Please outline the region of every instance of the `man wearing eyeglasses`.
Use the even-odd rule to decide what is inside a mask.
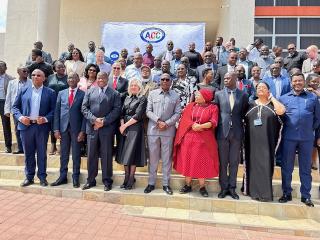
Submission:
[[[19,66],[21,67],[18,67],[17,72],[19,76],[18,78],[11,81],[9,81],[4,109],[4,113],[8,118],[13,113],[12,111],[12,107],[16,98],[17,94],[22,87],[26,86],[30,86],[32,85],[32,81],[28,77],[29,73],[27,67],[23,66]],[[14,117],[15,131],[18,147],[17,151],[14,151],[13,154],[19,154],[24,153],[22,144],[20,136],[20,132],[17,128],[18,126],[18,122]]]
[[[162,183],[164,192],[169,195],[174,194],[170,186],[170,179],[172,164],[172,154],[173,142],[176,130],[175,126],[180,117],[181,109],[179,95],[174,91],[170,89],[171,83],[170,75],[166,73],[161,75],[160,82],[160,88],[150,92],[148,98],[148,103],[146,113],[149,120],[147,134],[149,150],[149,175],[148,186],[145,188],[144,193],[149,193],[154,190],[157,178],[157,170],[160,158],[162,161],[162,170],[163,176]]]
[[[170,61],[175,59],[175,56],[173,51],[174,45],[173,41],[170,40],[168,41],[166,46],[167,50],[163,52],[158,56],[160,56],[162,61],[165,60]]]
[[[19,91],[12,107],[12,110],[14,117],[18,121],[18,130],[20,130],[20,134],[23,146],[25,157],[25,169],[26,179],[21,183],[21,187],[25,187],[34,183],[36,164],[37,163],[38,170],[37,175],[40,181],[40,186],[44,187],[48,185],[46,178],[47,176],[46,172],[47,162],[47,144],[49,133],[51,129],[51,123],[53,120],[56,101],[56,96],[54,90],[44,86],[45,76],[44,71],[37,69],[32,72],[32,85],[22,87]],[[35,156],[35,155],[37,155],[37,161]]]
[[[289,73],[291,69],[295,68],[302,69],[303,62],[307,59],[307,55],[304,53],[300,53],[296,51],[296,47],[295,44],[291,43],[290,43],[287,48],[288,52],[288,56],[284,58],[284,68],[286,68]]]

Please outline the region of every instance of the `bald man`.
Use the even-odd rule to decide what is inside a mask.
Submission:
[[[38,169],[37,176],[40,181],[40,185],[44,187],[48,185],[46,178],[47,176],[46,172],[47,160],[47,144],[50,128],[51,130],[51,123],[53,120],[56,101],[56,96],[53,90],[44,86],[45,76],[44,72],[36,68],[32,73],[32,85],[23,86],[19,91],[12,107],[12,110],[14,117],[18,122],[18,130],[20,130],[20,134],[23,146],[25,158],[25,169],[26,179],[21,184],[22,188],[28,186],[34,183],[34,178],[36,166],[36,162]],[[34,157],[37,153],[37,159]]]

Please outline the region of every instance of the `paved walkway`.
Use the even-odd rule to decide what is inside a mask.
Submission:
[[[123,206],[108,203],[56,197],[0,190],[0,240],[6,239],[25,240],[31,239],[36,240],[51,240],[55,239],[59,240],[72,239],[82,240],[115,239],[122,240],[131,239],[144,240],[181,239],[186,240],[193,239],[200,240],[204,239],[243,240],[249,239],[260,240],[311,240],[312,238],[297,237],[245,230],[231,229],[194,224],[129,216],[123,213]]]

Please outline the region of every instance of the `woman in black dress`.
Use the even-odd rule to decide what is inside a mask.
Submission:
[[[278,115],[283,115],[285,112],[285,107],[270,94],[268,84],[264,82],[257,83],[256,89],[258,99],[250,101],[249,106],[249,110],[246,115],[246,127],[245,150],[246,155],[245,162],[245,173],[243,191],[245,195],[249,195],[253,199],[260,201],[273,201],[273,197],[272,180],[274,168],[275,154],[279,139],[279,135],[281,127],[281,121]]]
[[[117,156],[116,161],[120,164],[124,165],[125,174],[125,178],[123,183],[120,187],[128,190],[132,189],[135,181],[134,174],[135,176],[136,167],[142,167],[146,165],[145,148],[144,136],[143,117],[146,111],[147,101],[146,97],[142,95],[143,87],[140,80],[133,79],[129,82],[128,91],[129,96],[127,96],[124,102],[122,110],[120,131],[121,135],[119,147]]]

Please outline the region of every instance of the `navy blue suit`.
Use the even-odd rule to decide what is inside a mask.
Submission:
[[[285,77],[280,75],[281,81],[281,96],[291,91],[291,86],[290,81],[289,79]],[[268,84],[270,88],[270,92],[272,93],[275,98],[276,96],[276,87],[272,76],[270,77],[264,77],[262,80]]]
[[[280,97],[280,102],[286,107],[286,112],[283,119],[284,123],[283,133],[282,131],[283,138],[282,157],[281,161],[282,165],[281,167],[282,179],[282,189],[284,194],[290,195],[292,191],[291,184],[295,158],[296,150],[298,150],[299,158],[299,172],[301,184],[300,190],[301,194],[301,197],[307,198],[311,198],[310,192],[312,179],[311,174],[312,152],[315,135],[315,129],[319,126],[320,120],[320,106],[317,97],[312,93],[304,91],[298,95],[297,95],[292,91]],[[315,137],[319,139],[319,136]]]
[[[35,154],[37,153],[37,161],[38,171],[37,175],[41,182],[46,179],[47,153],[46,155],[47,148],[47,144],[49,132],[51,129],[51,123],[53,120],[56,98],[55,92],[53,90],[43,86],[40,103],[39,116],[45,117],[49,121],[40,125],[36,124],[25,125],[19,121],[19,118],[23,116],[30,116],[32,96],[32,86],[25,86],[19,90],[18,94],[12,107],[13,116],[18,121],[18,130],[20,130],[20,133],[24,150],[25,158],[25,169],[26,177],[29,181],[34,179],[36,164]]]
[[[81,90],[77,89],[73,102],[71,106],[69,104],[69,88],[59,92],[58,94],[54,117],[54,121],[53,128],[54,132],[59,131],[61,135],[61,144],[60,167],[60,178],[63,180],[67,178],[68,166],[70,150],[70,145],[72,149],[73,171],[73,179],[79,181],[81,158],[81,143],[77,139],[80,132],[85,132],[85,126],[86,122],[83,116],[81,111],[82,103],[85,93]]]

